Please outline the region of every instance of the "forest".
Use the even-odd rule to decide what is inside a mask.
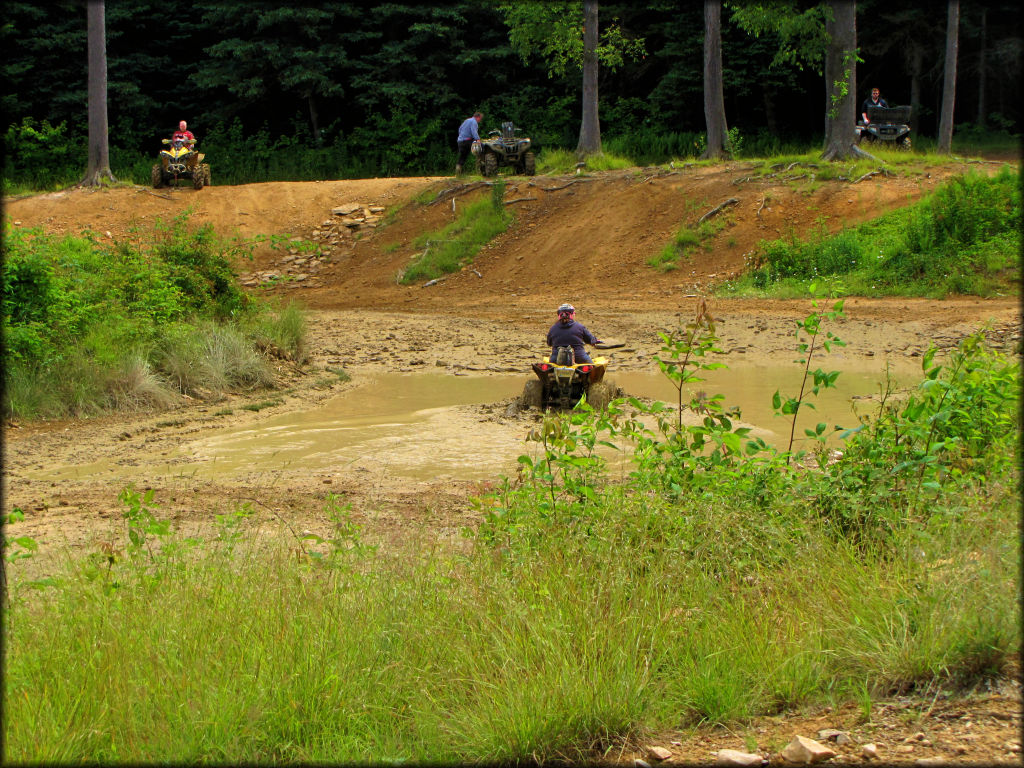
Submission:
[[[268,167],[259,160],[278,155],[276,178],[381,176],[450,172],[458,124],[476,109],[484,112],[483,132],[512,120],[541,148],[573,147],[580,129],[581,71],[568,57],[516,32],[560,4],[520,2],[502,4],[373,2],[251,3],[198,0],[183,10],[150,0],[122,0],[106,3],[108,110],[112,167],[124,170],[155,155],[159,142],[184,118],[207,151],[215,148],[220,170],[239,180]],[[599,68],[600,126],[606,147],[642,164],[694,153],[705,129],[702,72],[704,21],[702,4],[652,0],[644,4],[601,2],[601,45],[621,50],[617,60]],[[725,2],[722,12],[722,52],[725,110],[736,144],[759,154],[822,141],[826,92],[822,71],[823,2]],[[51,3],[9,2],[0,36],[5,53],[1,68],[5,180],[84,167],[87,105],[86,2],[61,0]],[[936,135],[941,107],[946,27],[945,6],[919,0],[907,3],[857,1],[857,104],[876,86],[890,105],[913,105],[913,133],[923,140]],[[958,136],[994,133],[1013,137],[1020,131],[1021,38],[1015,2],[961,3],[954,126]],[[564,3],[566,24],[582,14],[578,1]],[[759,30],[749,19],[762,16]]]

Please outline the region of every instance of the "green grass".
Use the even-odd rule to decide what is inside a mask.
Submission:
[[[953,179],[918,203],[832,235],[823,230],[805,240],[792,236],[783,240],[761,241],[745,275],[719,289],[725,295],[757,295],[785,298],[806,294],[808,284],[815,283],[836,293],[875,296],[896,295],[942,297],[952,294],[1014,295],[1018,293],[1021,218],[1019,174],[1004,167],[994,178],[974,173]]]
[[[698,247],[709,248],[709,240],[729,222],[727,217],[719,216],[702,223],[693,228],[684,225],[675,234],[670,242],[664,246],[662,250],[647,259],[648,265],[665,272],[677,269],[681,259],[689,258],[692,250]]]
[[[507,230],[513,219],[512,214],[505,209],[503,202],[505,183],[500,179],[493,183],[490,196],[464,206],[457,219],[439,230],[421,235],[414,242],[414,247],[423,249],[398,276],[398,281],[404,285],[439,278],[468,266],[480,249],[498,235]]]

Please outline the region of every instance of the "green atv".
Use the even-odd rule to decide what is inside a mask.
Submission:
[[[490,132],[490,138],[474,142],[470,149],[476,158],[481,174],[485,177],[496,175],[499,167],[513,167],[517,173],[531,176],[536,174],[534,152],[529,151],[531,144],[531,138],[514,136],[517,131],[512,122],[508,121],[502,123],[501,131],[494,130]]]

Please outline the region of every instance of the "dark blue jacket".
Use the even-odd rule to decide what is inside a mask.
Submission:
[[[573,321],[567,325],[558,320],[551,328],[547,335],[547,344],[553,348],[564,346],[572,346],[577,362],[589,362],[589,357],[584,350],[584,344],[596,344],[598,340],[586,327],[577,321]]]

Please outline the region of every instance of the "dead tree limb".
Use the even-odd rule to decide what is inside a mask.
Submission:
[[[710,218],[720,212],[725,207],[739,203],[738,198],[730,198],[719,205],[702,216],[697,223],[699,224]]]
[[[520,202],[531,201],[535,201],[538,199],[535,197],[520,197],[522,198],[517,198],[510,200],[504,202],[504,205],[509,205]]]

